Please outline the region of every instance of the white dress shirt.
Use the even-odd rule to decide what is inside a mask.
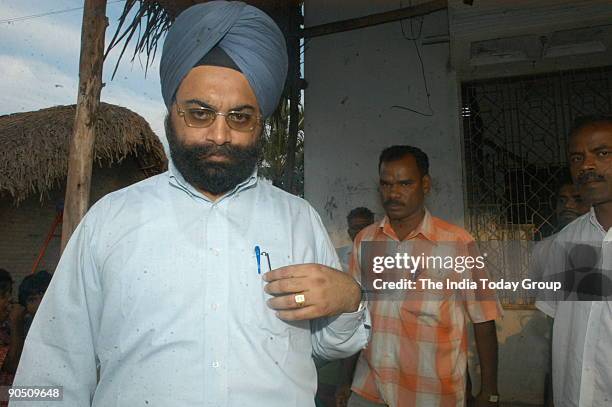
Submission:
[[[536,305],[541,311],[554,318],[552,354],[553,360],[553,393],[555,407],[612,407],[612,301],[557,301],[550,299],[537,301]],[[557,248],[567,243],[583,243],[594,246],[599,258],[592,260],[608,279],[612,268],[612,229],[605,231],[597,220],[592,208],[590,212],[576,219],[556,235],[546,262],[548,266],[547,275],[553,275],[562,271],[562,267],[555,254],[564,251]]]
[[[350,258],[352,254],[352,248],[353,248],[352,244],[350,245],[344,246],[336,249],[336,251],[340,261],[342,269],[344,272],[348,272],[349,268]]]
[[[75,406],[124,407],[263,406],[267,407],[314,406],[316,375],[313,358],[332,359],[346,357],[366,346],[368,313],[362,306],[357,312],[330,318],[290,323],[280,320],[266,304],[262,274],[268,271],[267,260],[262,256],[259,275],[254,246],[269,254],[272,269],[293,264],[318,263],[339,268],[339,262],[330,240],[318,215],[307,202],[253,176],[213,203],[189,184],[171,164],[170,171],[108,195],[92,207],[71,238],[30,329],[15,380],[15,385],[64,386],[63,403],[32,402],[33,406]]]

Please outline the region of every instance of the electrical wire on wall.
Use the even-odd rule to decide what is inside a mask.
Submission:
[[[403,36],[406,40],[410,40],[413,44],[419,60],[422,77],[427,100],[427,110],[429,111],[424,112],[416,109],[401,105],[394,105],[390,107],[393,109],[397,109],[409,111],[419,115],[429,117],[434,116],[435,113],[431,105],[431,96],[425,72],[424,62],[417,41],[421,39],[423,25],[424,19],[424,15],[417,18],[419,26],[417,35],[415,35],[414,28],[414,17],[409,18],[410,26],[410,36],[407,35],[404,25],[404,20],[400,20],[400,24]],[[400,0],[400,8],[404,8],[401,0]],[[410,6],[412,6],[412,0],[410,0]]]
[[[69,8],[67,9],[55,10],[38,14],[28,15],[24,16],[0,19],[0,24],[12,24],[16,22],[26,21],[29,20],[58,14],[67,13],[75,11],[81,10],[85,7],[81,6],[82,7]],[[127,0],[112,0],[107,3],[108,5],[118,3],[124,2]]]

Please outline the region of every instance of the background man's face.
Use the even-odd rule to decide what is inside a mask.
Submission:
[[[416,159],[411,155],[407,155],[398,160],[387,162],[383,162],[380,169],[380,182],[379,186],[382,202],[386,213],[391,220],[401,220],[417,213],[424,209],[424,204],[425,194],[429,192],[430,188],[430,179],[428,175],[422,176],[416,162]]]
[[[31,294],[26,300],[26,312],[31,315],[34,315],[37,311],[42,300],[43,296],[43,294]]]
[[[356,236],[361,230],[370,225],[374,221],[368,217],[359,216],[355,216],[348,220],[348,233],[352,241],[354,241]]]
[[[192,69],[183,80],[179,88],[166,125],[166,130],[173,161],[185,179],[197,188],[215,195],[219,195],[228,191],[247,178],[255,168],[260,155],[262,126],[258,125],[253,131],[244,132],[235,130],[229,127],[224,116],[218,116],[210,126],[203,128],[189,127],[178,113],[177,106],[182,110],[206,107],[222,113],[232,111],[258,115],[260,111],[256,98],[245,76],[239,72],[228,68],[212,66],[199,66]]]
[[[557,227],[562,228],[574,220],[588,211],[590,206],[582,198],[576,186],[572,184],[565,184],[559,189],[557,199],[555,211],[556,215]]]
[[[606,203],[612,202],[612,124],[601,123],[590,125],[584,127],[571,137],[569,145],[569,155],[570,169],[574,182],[577,186],[582,197],[594,206]]]

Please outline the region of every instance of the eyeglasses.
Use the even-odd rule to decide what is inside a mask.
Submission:
[[[226,123],[232,129],[241,132],[249,132],[254,130],[261,120],[261,115],[248,112],[236,111],[230,111],[226,113],[218,112],[213,109],[204,107],[184,107],[182,110],[177,104],[177,112],[179,116],[183,117],[185,123],[188,127],[201,128],[206,128],[211,126],[218,116],[224,116]]]

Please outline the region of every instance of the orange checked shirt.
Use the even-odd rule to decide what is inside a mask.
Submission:
[[[460,407],[464,405],[465,395],[465,377],[467,365],[467,320],[477,323],[493,320],[501,316],[501,308],[495,292],[484,289],[480,283],[477,288],[459,293],[452,290],[433,300],[427,300],[428,293],[421,290],[419,298],[409,290],[402,292],[400,300],[384,299],[369,301],[372,323],[371,342],[362,352],[358,361],[351,389],[366,399],[393,407]],[[475,257],[480,255],[473,239],[465,230],[433,216],[427,211],[420,225],[402,241],[419,247],[418,254],[447,256],[449,248],[455,251],[455,255],[468,254]],[[386,216],[380,223],[371,225],[363,230],[355,239],[350,269],[355,277],[361,278],[361,260],[362,242],[380,242],[399,241]],[[471,279],[488,278],[486,271],[482,269],[477,273],[472,270],[462,273],[462,277],[472,274]],[[428,275],[429,270],[424,270],[415,278],[422,278]]]

